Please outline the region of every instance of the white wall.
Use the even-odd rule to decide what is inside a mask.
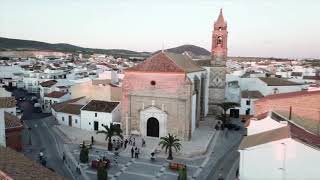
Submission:
[[[6,142],[5,129],[5,125],[4,114],[4,110],[2,109],[0,109],[0,145],[6,147]]]
[[[191,133],[193,134],[194,131],[196,126],[196,105],[197,101],[196,103],[197,96],[195,93],[192,97],[192,110],[191,108],[192,112],[191,111],[192,118],[191,116],[192,122]]]
[[[106,129],[101,124],[110,126],[109,125],[112,121],[112,114],[110,113],[99,112],[91,111],[81,110],[81,128],[84,129],[93,131],[94,129],[94,121],[98,121],[99,123],[99,125],[98,130],[102,130]],[[97,117],[95,117],[95,113],[97,113]]]
[[[63,102],[69,100],[71,98],[70,94],[67,94],[59,98],[44,97],[43,103],[44,107],[44,112],[50,112],[51,108],[51,105],[57,103]],[[51,99],[51,104],[50,102]]]
[[[241,180],[260,180],[264,179],[277,180],[283,180],[283,171],[279,168],[283,168],[283,163],[285,159],[285,179],[290,180],[316,180],[320,179],[319,169],[320,155],[320,151],[317,149],[308,146],[290,138],[281,140],[253,147],[246,150],[240,150],[240,167],[239,171]],[[284,154],[286,154],[286,158],[284,158]],[[286,143],[284,145],[280,143]]]
[[[7,91],[3,88],[1,86],[0,91],[0,97],[11,97],[12,95],[12,93]]]
[[[121,112],[120,107],[121,109],[121,103],[119,103],[119,104],[112,112],[112,122],[117,122],[121,123]]]
[[[274,120],[270,117],[269,116],[265,118],[260,120],[250,120],[250,123],[247,129],[247,134],[248,136],[251,135],[264,132],[267,131],[280,128],[281,127],[287,126],[287,123],[285,122],[279,122]]]
[[[202,87],[201,82],[201,77],[203,73],[204,76],[209,75],[209,69],[205,68],[207,70],[205,71],[204,71],[188,73],[187,76],[192,82],[194,85],[194,81],[195,75],[199,80],[200,85],[199,83],[200,88]],[[208,110],[208,88],[206,87],[210,87],[208,85],[208,76],[207,79],[205,79],[204,83],[207,83],[204,86],[205,90],[203,92],[205,93],[203,97],[204,97],[204,112],[206,117]],[[193,104],[192,105],[192,106],[196,106],[196,103],[195,103]],[[196,110],[196,107],[192,108],[192,109]],[[201,90],[200,94],[202,92]]]
[[[240,109],[240,115],[246,115],[246,111],[249,107],[250,111],[250,114],[248,115],[254,115],[255,111],[254,110],[254,101],[258,99],[249,98],[251,99],[247,98],[241,98]],[[250,100],[250,105],[247,105],[247,100]]]
[[[0,69],[0,78],[12,78],[14,73],[20,73],[24,70],[18,65],[2,66],[1,64]]]
[[[259,91],[265,96],[274,94],[274,89],[276,88],[278,89],[278,93],[284,93],[301,91],[303,87],[307,87],[305,85],[301,85],[285,86],[269,86],[264,82],[258,78],[241,78],[240,83],[241,92],[242,91],[246,90],[253,91]]]
[[[55,116],[59,124],[60,124],[64,125],[69,126],[69,116],[73,117],[72,118],[72,127],[82,128],[81,127],[81,120],[80,115],[69,114],[67,113],[57,112]]]

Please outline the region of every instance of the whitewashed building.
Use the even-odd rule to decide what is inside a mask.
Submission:
[[[53,104],[58,103],[71,99],[71,97],[69,93],[68,92],[58,91],[52,91],[54,92],[48,93],[48,94],[44,96],[43,107],[43,112],[50,112],[51,108],[52,103]]]
[[[100,100],[91,100],[88,104],[81,109],[81,129],[92,130],[96,131],[104,129],[103,125],[108,125],[111,123],[120,123],[120,102],[98,101]]]
[[[320,178],[318,163],[320,160],[320,135],[315,134],[294,123],[293,121],[287,121],[284,119],[276,119],[267,116],[261,119],[251,120],[248,129],[248,135],[244,138],[239,147],[240,155],[240,167],[239,171],[241,180],[249,180],[266,179],[279,180],[288,179],[292,180],[309,179],[311,180]]]
[[[73,127],[81,128],[81,119],[80,115],[81,113],[80,109],[85,105],[80,104],[66,103],[66,104],[60,107],[61,108],[56,108],[55,115],[55,117],[59,124],[60,124]]]

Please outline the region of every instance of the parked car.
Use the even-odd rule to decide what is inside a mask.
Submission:
[[[23,110],[18,107],[16,109],[16,113],[19,114],[23,113]]]
[[[225,126],[224,127],[228,129],[229,130],[236,130],[236,131],[240,130],[240,126],[236,125],[237,124],[228,123],[223,125]]]

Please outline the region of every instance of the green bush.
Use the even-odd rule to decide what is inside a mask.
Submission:
[[[187,180],[187,172],[186,168],[182,168],[184,169],[179,169],[178,172],[179,176],[178,177],[179,180]]]
[[[102,165],[100,165],[98,166],[97,175],[97,180],[107,180],[108,178],[108,173],[106,167]]]
[[[87,163],[89,160],[89,151],[87,147],[85,146],[84,145],[81,149],[80,154],[80,162],[85,163]]]

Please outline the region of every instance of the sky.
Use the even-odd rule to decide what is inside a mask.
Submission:
[[[52,43],[68,43],[84,47],[111,49],[126,49],[138,51],[148,51],[152,52],[163,48],[169,48],[185,44],[193,44],[207,49],[211,49],[211,35],[214,22],[218,16],[220,8],[223,8],[224,17],[228,24],[228,48],[230,56],[247,56],[305,58],[320,58],[320,0],[314,0],[25,0],[0,0],[0,37],[34,40]]]

